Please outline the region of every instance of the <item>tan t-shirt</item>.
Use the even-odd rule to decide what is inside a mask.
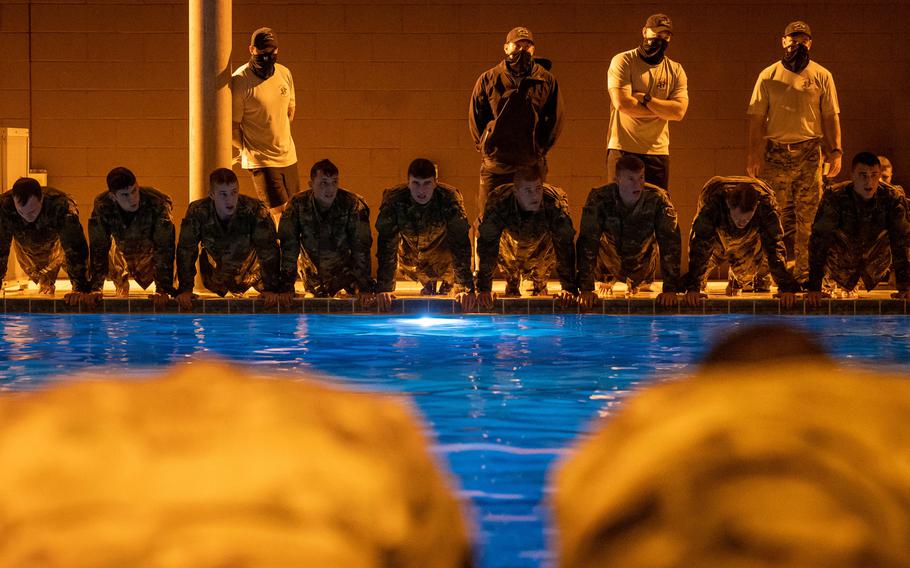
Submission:
[[[688,100],[687,78],[682,66],[666,57],[656,65],[647,64],[637,53],[637,49],[616,54],[611,61],[608,73],[608,89],[630,86],[632,93],[649,93],[653,99],[671,100],[676,101]],[[611,113],[610,132],[608,148],[641,154],[669,155],[669,121],[656,117],[636,118],[614,108]]]
[[[289,109],[295,108],[295,92],[291,73],[285,66],[276,63],[273,75],[264,81],[253,73],[248,64],[244,64],[233,73],[231,81],[232,99],[232,121],[241,125],[242,136],[241,163],[243,169],[253,169],[263,167],[285,167],[297,163],[296,149],[291,134],[291,123],[288,115]]]
[[[786,69],[779,60],[762,71],[756,82],[748,110],[749,115],[763,115],[767,117],[766,138],[782,144],[788,144],[823,137],[822,117],[839,113],[839,106],[834,81],[830,72],[820,65],[810,60],[809,64],[798,74]]]

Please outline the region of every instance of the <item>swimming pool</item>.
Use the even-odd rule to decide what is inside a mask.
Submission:
[[[127,377],[202,354],[211,354],[281,374],[305,369],[333,375],[360,389],[403,392],[411,395],[437,436],[436,451],[458,477],[463,495],[474,503],[482,567],[538,566],[546,562],[546,527],[548,523],[544,487],[547,469],[594,417],[610,415],[633,390],[648,382],[676,374],[697,362],[712,340],[736,326],[764,320],[748,316],[534,316],[394,317],[309,315],[226,316],[0,315],[0,390],[40,389],[61,374],[102,366],[101,374]],[[904,317],[787,317],[783,321],[818,332],[832,353],[848,366],[904,367],[910,360],[910,321]]]

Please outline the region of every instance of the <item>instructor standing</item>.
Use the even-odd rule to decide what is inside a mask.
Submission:
[[[242,169],[250,170],[258,196],[266,204],[276,222],[288,201],[299,189],[296,149],[291,134],[291,124],[295,110],[295,94],[292,76],[288,68],[278,63],[278,46],[276,36],[270,28],[263,27],[256,30],[252,35],[249,49],[252,59],[234,72],[231,80],[232,102],[232,143],[239,149]]]

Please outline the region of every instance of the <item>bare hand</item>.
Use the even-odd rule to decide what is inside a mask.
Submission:
[[[396,297],[393,293],[387,292],[381,292],[376,295],[377,308],[381,312],[386,312],[390,311],[392,302]]]
[[[905,290],[903,291],[898,291],[894,293],[890,294],[893,299],[897,299],[910,300],[910,290]]]
[[[676,305],[678,301],[678,297],[676,293],[670,292],[662,292],[658,294],[656,299],[658,304],[663,307],[671,307]]]
[[[359,302],[362,309],[369,309],[375,306],[376,302],[377,294],[370,292],[362,292],[358,298]]]
[[[280,306],[289,306],[294,294],[293,292],[283,292],[279,293],[268,291],[263,291],[260,295],[264,303],[264,307],[269,308]]]
[[[192,310],[193,306],[193,300],[199,297],[191,291],[187,291],[179,294],[175,298],[181,310],[188,311]]]
[[[746,172],[749,177],[757,178],[761,171],[762,167],[762,158],[749,155],[747,158]]]
[[[463,292],[456,294],[455,299],[460,303],[462,312],[464,313],[473,312],[477,301],[477,295],[473,292]]]
[[[683,297],[685,304],[691,307],[696,307],[702,299],[707,299],[708,295],[704,293],[697,291],[687,291]]]
[[[130,285],[128,280],[121,286],[115,286],[115,292],[116,296],[121,297],[129,297]]]
[[[564,290],[560,290],[555,296],[556,303],[562,310],[573,304],[577,304],[576,295],[571,292]]]
[[[494,294],[490,291],[485,292],[477,292],[477,307],[478,311],[492,311],[494,304]]]
[[[39,283],[39,294],[50,295],[55,295],[55,283]],[[67,295],[77,294],[74,292]],[[74,303],[69,305],[75,305]]]
[[[827,161],[829,164],[829,171],[827,177],[832,179],[836,177],[839,173],[841,169],[842,165],[842,153],[837,153],[833,155],[834,156],[829,155]]]
[[[829,293],[820,291],[809,291],[804,294],[804,299],[810,306],[815,307],[820,307],[822,298],[830,298],[831,296]]]
[[[156,309],[161,309],[165,308],[167,304],[170,297],[167,293],[156,293],[148,295],[148,298]]]
[[[793,292],[779,292],[775,294],[774,293],[773,298],[779,298],[781,307],[788,309],[792,308],[795,304],[797,300],[797,294]]]
[[[582,291],[578,296],[577,300],[578,304],[581,308],[585,310],[590,309],[593,305],[596,296],[593,291]]]

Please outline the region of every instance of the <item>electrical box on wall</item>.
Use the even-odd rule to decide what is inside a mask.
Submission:
[[[29,176],[29,130],[24,128],[13,128],[5,127],[0,129],[0,191],[8,191],[17,179]]]

